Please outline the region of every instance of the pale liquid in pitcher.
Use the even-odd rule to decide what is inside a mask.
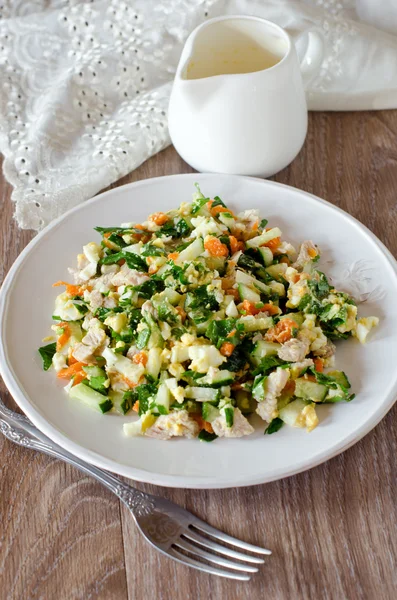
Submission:
[[[197,57],[193,56],[186,67],[185,78],[189,80],[193,79],[197,79],[226,74],[239,74],[256,72],[268,69],[280,62],[281,58],[268,50],[256,44],[246,44],[227,51],[227,52],[216,49],[206,48],[202,55]]]

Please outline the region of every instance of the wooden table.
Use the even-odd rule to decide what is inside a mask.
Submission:
[[[236,583],[193,571],[164,558],[140,537],[126,509],[100,485],[69,466],[0,439],[0,512],[0,597],[5,600],[27,599],[194,600],[222,599],[226,600],[369,599],[393,599],[397,597],[397,410],[396,406],[371,433],[347,452],[308,472],[274,483],[248,488],[213,491],[175,490],[140,484],[142,489],[164,495],[220,528],[242,539],[270,547],[274,553],[263,569],[248,583]],[[396,254],[397,250],[397,111],[365,113],[311,113],[309,131],[305,147],[293,164],[277,175],[275,179],[316,194],[346,210],[366,225]],[[32,235],[28,231],[19,231],[12,219],[11,188],[3,179],[0,189],[1,196],[0,239],[1,246],[0,281]],[[191,171],[170,147],[115,185],[150,177]],[[12,402],[3,385],[1,393],[11,407]]]

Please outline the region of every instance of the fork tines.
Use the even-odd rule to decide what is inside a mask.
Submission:
[[[253,556],[219,543],[219,541],[241,549],[263,555],[270,555],[271,551],[236,539],[212,527],[206,523],[198,520],[186,528],[169,550],[169,554],[176,560],[205,572],[236,580],[248,581],[252,575],[258,571],[258,566],[264,563],[263,557]]]

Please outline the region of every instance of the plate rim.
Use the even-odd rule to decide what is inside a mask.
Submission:
[[[324,451],[314,459],[301,462],[290,469],[284,469],[277,474],[252,476],[247,479],[227,480],[216,482],[214,476],[189,476],[157,473],[140,468],[125,465],[91,450],[72,440],[53,425],[32,405],[26,392],[16,376],[8,359],[3,326],[14,281],[29,252],[72,214],[107,197],[117,194],[121,188],[126,189],[149,185],[160,180],[208,178],[226,177],[232,179],[256,181],[268,188],[276,187],[307,196],[340,214],[358,228],[378,246],[397,277],[397,261],[385,245],[364,225],[357,219],[342,209],[311,193],[289,185],[256,177],[211,173],[185,173],[161,176],[139,180],[101,193],[74,207],[50,223],[30,241],[18,256],[8,272],[0,289],[0,374],[8,390],[17,404],[39,430],[64,449],[88,463],[133,480],[167,487],[187,489],[221,489],[264,484],[298,474],[313,468],[335,457],[351,447],[378,425],[397,400],[397,378],[388,391],[382,404],[369,420],[349,435],[341,442],[336,444],[332,451]]]

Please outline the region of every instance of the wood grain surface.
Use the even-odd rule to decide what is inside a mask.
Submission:
[[[150,548],[137,532],[127,511],[101,486],[71,467],[0,439],[0,600],[57,600],[72,599],[147,600],[246,600],[344,599],[393,600],[397,597],[397,413],[396,406],[371,433],[345,453],[310,471],[281,481],[261,486],[217,491],[175,490],[140,484],[140,488],[162,495],[180,504],[217,527],[243,539],[273,549],[273,555],[250,583],[238,583],[199,573],[174,563]],[[352,214],[371,229],[396,256],[397,248],[397,111],[311,114],[308,137],[304,148],[296,160],[275,179],[321,196]],[[12,219],[11,188],[3,179],[0,183],[0,281],[32,236],[30,232],[19,231]],[[166,174],[189,172],[190,168],[169,148],[114,185]],[[0,392],[10,407],[14,405],[3,385]]]

